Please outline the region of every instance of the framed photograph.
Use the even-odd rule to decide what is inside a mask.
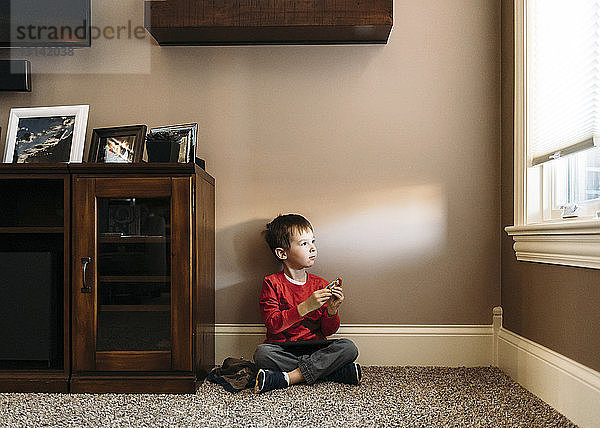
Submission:
[[[9,120],[3,162],[8,163],[43,163],[66,162],[81,162],[83,156],[89,105],[43,107],[31,108],[19,108],[11,109]]]
[[[88,156],[88,162],[115,163],[125,163],[140,162],[142,158],[147,127],[144,125],[127,126],[104,128],[96,128],[93,130],[90,150]]]
[[[154,128],[150,129],[146,142],[146,148],[149,162],[175,162],[184,163],[193,162],[195,157],[198,128],[198,123],[190,123],[186,124],[172,125]]]

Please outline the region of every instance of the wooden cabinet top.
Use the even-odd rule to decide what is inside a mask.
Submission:
[[[25,176],[37,174],[69,174],[92,175],[114,175],[140,177],[162,175],[189,175],[196,174],[197,176],[214,185],[214,178],[205,171],[193,163],[133,163],[127,164],[105,163],[89,163],[25,164],[4,163],[0,165],[0,177],[5,174]]]

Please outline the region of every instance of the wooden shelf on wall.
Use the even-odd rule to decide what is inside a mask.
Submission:
[[[164,1],[145,1],[145,27],[160,45],[235,45],[258,44],[338,44],[361,43],[386,43],[393,25],[393,0],[283,0],[257,1],[247,0],[168,0]]]

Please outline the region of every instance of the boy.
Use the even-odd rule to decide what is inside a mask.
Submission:
[[[275,256],[283,263],[283,271],[265,277],[260,295],[259,304],[267,331],[265,343],[259,345],[254,355],[254,360],[259,369],[254,392],[261,393],[302,382],[312,384],[318,379],[329,380],[350,384],[359,384],[362,375],[360,366],[354,362],[359,353],[353,342],[347,339],[326,340],[326,337],[336,332],[340,324],[338,310],[344,298],[342,286],[327,287],[327,281],[305,271],[313,266],[317,255],[312,225],[301,214],[280,215],[266,226],[265,238]]]

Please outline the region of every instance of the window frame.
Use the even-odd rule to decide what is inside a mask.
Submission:
[[[528,133],[528,121],[527,99],[529,94],[527,81],[528,71],[527,61],[529,52],[527,41],[527,16],[528,0],[514,0],[514,60],[515,64],[514,93],[514,225],[505,227],[505,231],[513,237],[516,260],[600,269],[600,217],[583,217],[572,219],[544,219],[544,206],[549,203],[551,208],[551,193],[542,190],[544,174],[548,180],[549,173],[540,170],[539,190],[540,217],[535,221],[528,221],[527,210],[528,183],[527,179],[528,165],[527,141]],[[552,192],[551,185],[548,190]],[[551,168],[543,168],[547,171]]]

